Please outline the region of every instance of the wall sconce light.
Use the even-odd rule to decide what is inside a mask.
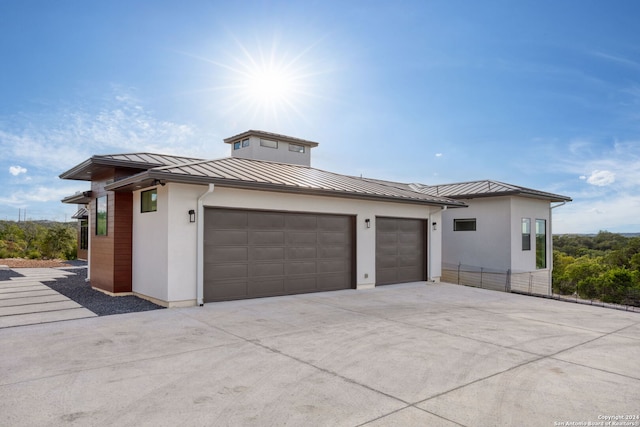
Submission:
[[[369,218],[368,218],[366,219],[365,220],[366,228],[370,228],[371,227],[371,223]]]
[[[432,224],[432,228],[435,232],[437,229],[437,224],[438,223],[434,222]]]
[[[189,217],[189,219],[190,223],[194,223],[196,221],[196,217],[195,210],[192,209],[188,211]]]

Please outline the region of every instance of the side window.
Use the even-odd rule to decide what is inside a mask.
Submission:
[[[469,218],[465,219],[454,219],[454,231],[476,231],[476,219],[474,218]]]
[[[106,236],[107,232],[108,196],[105,195],[96,199],[96,223],[95,234],[101,236]]]
[[[525,251],[531,250],[531,218],[522,218],[522,250]]]
[[[546,220],[540,219],[536,219],[536,269],[545,269],[547,266],[547,250],[546,227]]]
[[[153,212],[157,211],[157,189],[154,189],[141,192],[141,213],[149,212]]]

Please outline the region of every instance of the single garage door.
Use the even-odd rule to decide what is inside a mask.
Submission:
[[[376,222],[376,284],[380,285],[418,281],[426,280],[426,224],[425,220],[412,219],[377,217]]]
[[[316,292],[352,288],[354,283],[354,220],[351,216],[206,208],[204,222],[204,302]]]

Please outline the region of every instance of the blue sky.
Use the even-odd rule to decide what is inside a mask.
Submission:
[[[19,210],[32,219],[69,219],[76,207],[61,204],[59,199],[90,187],[88,182],[62,181],[56,176],[94,154],[150,151],[213,158],[230,155],[222,139],[252,128],[318,141],[311,165],[336,172],[398,181],[434,184],[491,179],[571,196],[575,201],[554,211],[554,232],[640,232],[640,25],[640,3],[634,0],[598,1],[330,1],[111,1],[107,2],[7,0],[0,3],[0,219],[18,219]]]

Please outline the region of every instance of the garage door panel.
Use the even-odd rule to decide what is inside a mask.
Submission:
[[[262,212],[257,213],[253,213],[248,216],[248,220],[249,228],[253,230],[264,230],[273,229],[280,230],[284,228],[284,224],[285,220],[282,214],[278,213]]]
[[[416,233],[410,234],[404,232],[402,233],[398,233],[398,243],[401,247],[404,246],[411,246],[416,247],[420,245],[422,241],[422,237]]]
[[[248,269],[248,264],[236,264],[226,263],[224,264],[210,264],[205,267],[205,274],[207,277],[211,277],[217,280],[218,279],[245,278],[247,277]]]
[[[265,279],[250,280],[248,284],[248,291],[247,295],[256,297],[276,295],[283,295],[285,292],[285,286],[284,279],[281,277],[277,278]]]
[[[204,281],[204,295],[205,301],[220,301],[225,300],[246,298],[248,294],[248,284],[246,280],[240,281],[223,281],[219,280],[213,281]]]
[[[418,219],[388,218],[376,218],[376,284],[380,285],[425,280],[426,276],[426,221]]]
[[[317,266],[318,264],[318,273],[344,273],[348,271],[350,263],[346,262],[343,260],[319,260]]]
[[[350,283],[351,279],[349,275],[343,274],[324,274],[318,276],[318,288],[323,291],[345,289],[350,288]]]
[[[248,242],[248,231],[230,230],[206,230],[205,233],[205,241],[217,245],[246,245]]]
[[[218,210],[213,210],[207,209],[205,212],[205,228],[207,224],[216,224],[216,228],[221,229],[246,229],[248,222],[248,213],[246,212],[222,209]]]
[[[350,238],[351,237],[343,232],[318,232],[318,243],[321,245],[345,245]]]
[[[209,222],[205,223],[205,301],[259,297],[351,288],[354,282],[353,267],[353,217],[333,215],[248,211],[235,212],[228,209],[207,208],[205,218]],[[213,220],[219,220],[221,224],[216,224]],[[231,219],[225,217],[231,214]]]
[[[253,261],[282,260],[284,260],[285,256],[285,247],[264,247],[260,246],[258,247],[248,247],[246,248],[250,255],[250,259]]]
[[[301,214],[290,214],[285,217],[286,228],[290,230],[315,230],[317,227],[317,218],[314,216],[305,215]]]
[[[325,230],[333,230],[337,231],[344,232],[348,231],[351,222],[349,217],[339,216],[317,216],[317,225],[318,229]]]
[[[314,275],[317,271],[317,263],[314,259],[314,261],[301,261],[291,262],[287,264],[286,273],[288,275]]]
[[[351,248],[344,246],[323,246],[318,248],[317,253],[318,258],[324,259],[328,258],[332,258],[351,259]]]
[[[397,273],[397,279],[398,283],[404,283],[414,281],[420,281],[424,279],[421,278],[422,274],[422,269],[414,266],[412,267],[404,267],[398,268]]]
[[[207,263],[215,263],[213,264],[222,263],[244,261],[249,261],[249,252],[246,246],[235,247],[233,246],[217,246],[209,245],[209,247],[205,248],[204,255],[204,262]]]
[[[264,245],[284,244],[284,231],[253,231],[253,230],[249,232],[249,244]]]
[[[304,244],[310,244],[317,245],[317,234],[314,230],[314,232],[288,232],[286,236],[286,243],[291,245]]]
[[[319,290],[317,284],[318,280],[317,276],[310,277],[308,276],[287,276],[285,282],[285,287],[289,294],[305,293],[310,292],[315,292]]]
[[[257,277],[282,276],[285,272],[285,266],[283,262],[269,262],[267,263],[251,263],[249,269],[249,277]]]
[[[376,237],[377,239],[377,243],[378,247],[391,246],[395,248],[398,242],[398,237],[396,233],[394,231],[393,233],[387,232],[378,232]]]
[[[318,248],[315,246],[310,246],[306,247],[291,247],[287,248],[287,259],[293,260],[306,259],[316,259],[318,256]]]

